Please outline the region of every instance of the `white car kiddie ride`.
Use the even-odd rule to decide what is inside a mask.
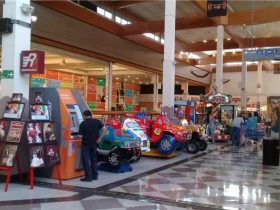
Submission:
[[[142,153],[151,151],[150,150],[150,143],[149,139],[147,135],[144,131],[144,129],[134,120],[136,119],[131,118],[127,118],[126,120],[125,118],[122,129],[126,134],[128,134],[132,135],[135,140],[139,141],[140,144],[141,142],[141,151]]]

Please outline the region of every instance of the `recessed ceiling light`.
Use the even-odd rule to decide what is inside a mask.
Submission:
[[[230,39],[232,38],[227,38],[228,41],[232,40]]]
[[[185,53],[182,51],[180,51],[180,54],[183,55]]]
[[[119,80],[118,76],[117,78],[116,76],[116,80]]]
[[[207,41],[208,40],[203,40],[203,43],[206,43]]]
[[[177,84],[180,82],[176,81],[176,85]]]
[[[127,77],[130,78],[129,74]]]
[[[218,41],[216,37],[215,42],[217,42]]]
[[[133,80],[132,82],[134,83],[136,81]]]
[[[136,77],[136,81],[137,80],[140,78]]]
[[[125,83],[127,80],[128,79],[124,79]]]
[[[139,83],[140,84],[142,84],[141,80]]]

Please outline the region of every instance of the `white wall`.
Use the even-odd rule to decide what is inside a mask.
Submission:
[[[273,71],[263,71],[262,74],[262,95],[261,99],[263,104],[265,104],[267,96],[280,96],[280,74],[274,74]],[[241,87],[240,89],[241,79],[241,72],[234,72],[230,73],[224,73],[224,79],[230,79],[230,82],[224,84],[224,92],[225,94],[229,94],[235,97],[240,97],[241,93]],[[254,72],[248,72],[247,79],[247,95],[250,99],[250,103],[256,103],[257,101],[257,73],[256,71]],[[215,78],[215,75],[213,75],[213,78]]]

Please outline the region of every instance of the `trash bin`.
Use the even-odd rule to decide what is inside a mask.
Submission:
[[[263,163],[264,165],[279,166],[279,149],[280,143],[279,145],[280,140],[278,139],[264,139],[263,142]]]

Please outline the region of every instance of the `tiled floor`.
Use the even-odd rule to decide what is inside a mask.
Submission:
[[[36,191],[32,192],[38,196],[29,197],[30,189],[26,189],[26,194],[23,193],[26,186],[20,185],[12,185],[10,189],[13,193],[14,197],[8,198],[7,195],[12,195],[0,191],[0,210],[5,209],[61,209],[62,207],[68,210],[79,209],[148,210],[164,210],[195,209],[199,210],[210,209],[218,209],[271,210],[280,208],[280,167],[266,166],[262,165],[262,154],[253,147],[247,145],[245,148],[235,149],[229,146],[214,151],[191,160],[180,158],[175,159],[166,166],[154,164],[159,168],[154,167],[145,172],[142,170],[136,171],[129,177],[128,173],[124,174],[122,182],[116,182],[107,180],[101,184],[97,184],[89,186],[76,187],[78,184],[77,179],[71,188],[71,181],[65,186],[60,188],[55,184],[41,185],[36,187]],[[148,161],[150,165],[164,160],[146,158],[141,165]],[[9,200],[18,200],[10,203]],[[4,184],[0,184],[1,189]],[[18,193],[15,189],[19,189]]]

